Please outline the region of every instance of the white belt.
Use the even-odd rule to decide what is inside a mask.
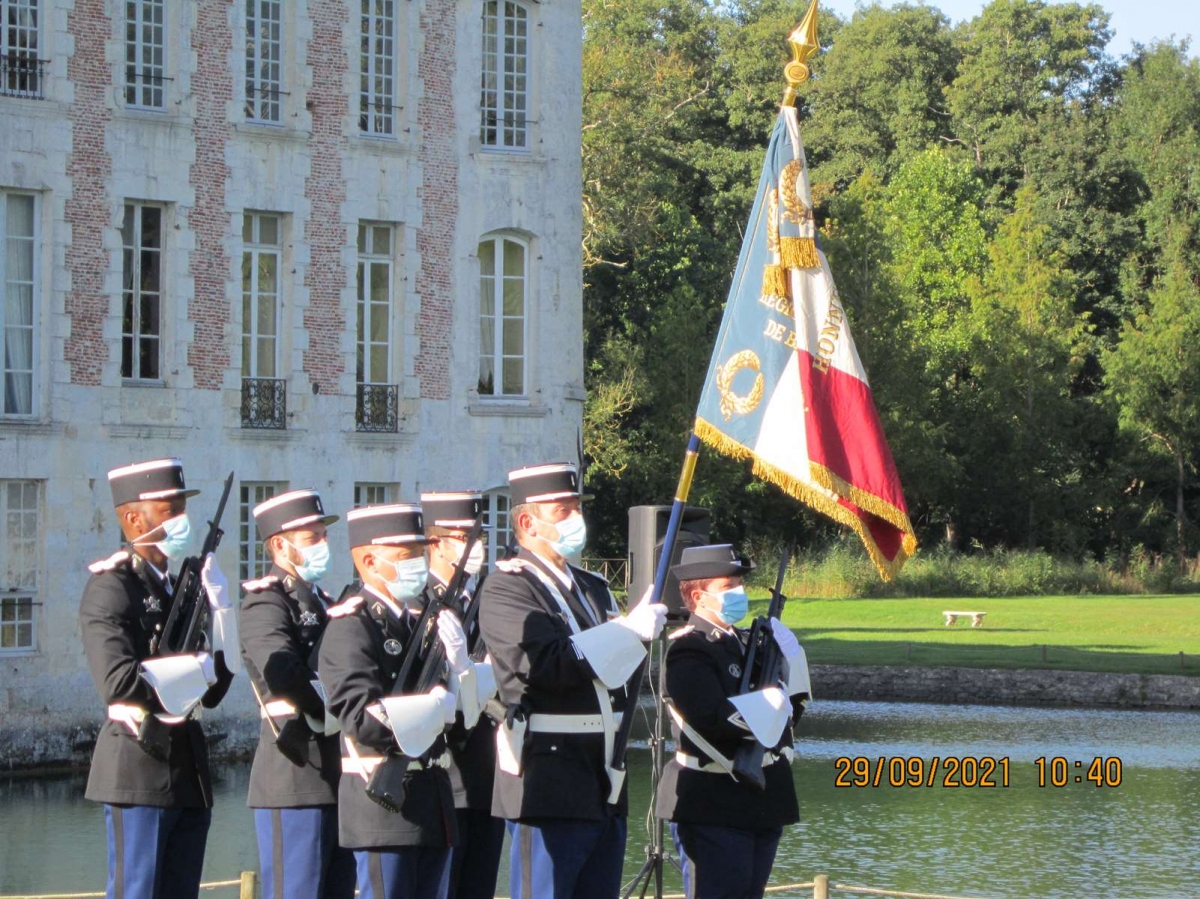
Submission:
[[[107,713],[109,719],[127,726],[134,734],[138,733],[141,724],[147,715],[147,711],[139,706],[121,703],[115,703],[108,706]],[[156,716],[163,724],[174,725],[184,722],[190,716],[176,716],[157,714]]]
[[[273,700],[260,705],[260,717],[264,719],[294,715],[297,709],[289,702],[285,700]]]
[[[726,769],[716,762],[701,763],[700,758],[678,750],[675,755],[676,762],[687,769],[710,773],[727,774]],[[790,748],[785,748],[778,753],[772,752],[764,752],[762,762],[764,768],[768,767],[783,758],[790,763],[794,754]]]
[[[602,714],[560,714],[534,713],[529,716],[528,728],[531,733],[579,734],[604,733],[604,722]],[[617,713],[613,716],[616,726],[620,723],[623,714]]]
[[[378,765],[385,760],[385,756],[370,756],[360,755],[356,757],[342,757],[342,773],[369,777]],[[450,760],[448,754],[444,753],[426,764],[418,760],[410,760],[406,770],[410,772],[419,771],[434,767],[446,769],[450,767]]]

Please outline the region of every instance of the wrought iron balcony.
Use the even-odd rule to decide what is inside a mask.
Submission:
[[[361,432],[373,432],[394,433],[398,431],[398,385],[378,384],[359,384],[357,389],[356,406],[356,429]]]
[[[241,412],[242,428],[269,429],[286,429],[286,383],[285,379],[261,378],[242,378]]]
[[[44,99],[45,71],[47,62],[27,55],[0,55],[0,96],[30,99]]]

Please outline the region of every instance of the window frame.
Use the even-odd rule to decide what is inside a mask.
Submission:
[[[38,413],[38,377],[40,352],[39,341],[39,305],[41,252],[40,241],[41,233],[39,217],[41,209],[40,198],[36,191],[0,190],[0,348],[4,349],[0,365],[0,420],[34,420]],[[26,329],[26,325],[10,325],[5,316],[9,283],[8,254],[9,245],[8,222],[8,205],[11,197],[23,197],[31,200],[31,233],[27,238],[23,235],[16,239],[29,241],[32,249],[30,276],[30,321],[28,326],[30,345],[30,394],[29,411],[8,411],[8,355],[6,350],[7,332],[9,328]]]
[[[166,84],[171,80],[167,77],[169,35],[168,4],[163,0],[124,0],[125,14],[124,18],[125,34],[122,42],[125,49],[123,87],[126,108],[147,111],[165,111],[167,107]],[[144,41],[146,27],[157,28],[159,35],[160,62],[147,64],[144,60],[146,47],[154,47]],[[148,8],[158,8],[161,12],[161,21],[146,23],[146,13]],[[134,39],[131,44],[129,36],[131,8],[136,13],[133,20]],[[147,96],[159,102],[145,102]],[[134,61],[129,61],[132,49]],[[157,74],[147,74],[156,70]]]
[[[480,79],[479,102],[480,119],[478,136],[481,149],[491,152],[526,154],[531,152],[531,124],[530,107],[532,98],[531,83],[533,65],[532,42],[533,11],[529,5],[518,0],[484,0],[481,9]],[[524,33],[521,38],[524,42],[524,54],[507,54],[503,48],[510,37],[505,28],[509,21],[524,21]],[[520,126],[515,119],[508,125],[513,112],[508,103],[509,96],[517,97],[518,93],[522,100]],[[504,84],[507,77],[523,77],[523,90],[519,92],[506,90]],[[523,70],[509,72],[506,67],[509,59],[523,61]],[[523,19],[501,14],[507,5],[522,13]],[[514,137],[519,133],[521,143],[508,143],[506,133],[511,131]],[[488,32],[489,21],[497,22],[495,30],[490,36]],[[495,50],[488,52],[489,37],[493,40]],[[489,8],[494,4],[497,10],[494,16],[489,16]],[[487,103],[489,92],[494,97],[494,106]],[[488,69],[489,57],[496,64],[494,69]],[[489,127],[494,131],[493,140],[488,140]],[[494,79],[490,92],[488,85],[489,75]],[[489,111],[493,112],[492,122],[488,122]]]
[[[394,223],[360,220],[356,240],[356,291],[355,310],[356,386],[385,386],[395,384],[396,358],[396,252],[399,229]],[[370,321],[369,314],[374,303],[370,300],[370,266],[386,265],[388,290],[387,309],[385,380],[377,381],[370,378],[370,362],[374,355],[368,356],[368,349],[385,345],[366,339],[370,334]],[[385,227],[389,233],[389,248],[387,253],[374,253],[375,230]],[[370,250],[364,252],[362,239],[364,232],[368,238]]]
[[[14,511],[9,504],[10,486],[15,485],[33,489],[32,506],[21,505],[16,514],[33,515],[33,536],[27,542],[32,548],[32,560],[28,573],[31,583],[14,585],[5,583],[0,588],[0,656],[26,655],[38,653],[39,610],[42,604],[39,600],[41,583],[43,546],[40,535],[44,529],[44,481],[30,478],[9,478],[0,480],[0,518],[4,523],[4,540],[0,542],[0,576],[7,580],[9,560],[6,553],[14,544],[7,531],[8,523]],[[26,625],[29,630],[29,643],[19,644],[21,628]],[[14,646],[4,646],[5,634],[11,630]],[[23,607],[28,608],[28,618],[20,617]],[[13,612],[12,620],[5,619],[10,608]]]
[[[16,75],[19,79],[23,73],[26,80],[26,89],[9,89],[7,83],[0,84],[0,96],[18,98],[40,99],[45,96],[46,73],[42,70],[44,61],[41,55],[43,48],[42,31],[46,0],[0,0],[0,55],[9,60],[17,60],[25,67]],[[8,21],[15,8],[18,13],[22,10],[32,11],[32,26],[19,23],[9,26]],[[26,47],[14,46],[9,43],[10,28],[33,39]],[[6,74],[10,77],[14,73],[6,69]]]
[[[120,356],[121,380],[123,384],[147,384],[159,386],[164,385],[165,355],[165,298],[166,222],[167,208],[161,204],[133,201],[123,203],[121,287],[121,347]],[[155,338],[157,342],[157,373],[152,378],[140,375],[142,356],[140,344],[145,335],[140,334],[141,320],[141,301],[144,293],[151,293],[142,289],[142,253],[148,250],[158,252],[158,326]],[[158,246],[148,248],[141,245],[143,212],[147,209],[154,209],[159,213]],[[132,247],[125,242],[125,220],[132,209],[134,213],[132,230],[136,244]],[[125,331],[125,302],[131,292],[131,331]],[[132,354],[129,367],[130,375],[125,375],[125,342],[128,337]],[[125,267],[127,258],[133,258],[135,270],[132,279],[127,279]],[[126,283],[133,285],[127,290]]]
[[[245,24],[246,44],[243,59],[244,114],[247,122],[265,125],[281,125],[283,117],[283,98],[285,27],[283,0],[245,0]],[[277,38],[263,38],[260,30],[263,24],[277,28]],[[264,65],[276,69],[276,77],[272,80],[261,76]],[[261,15],[264,9],[274,9],[275,18],[268,20]],[[274,117],[260,115],[264,105],[274,110]],[[274,58],[264,58],[264,49],[274,48]]]
[[[530,395],[529,374],[529,351],[532,247],[529,239],[510,232],[496,232],[482,236],[477,247],[477,259],[479,263],[479,303],[478,307],[479,371],[475,389],[480,399],[492,402],[527,400]],[[509,278],[504,269],[504,246],[510,242],[521,248],[523,264],[522,282],[521,343],[521,355],[504,354],[504,322],[517,317],[504,314],[504,281]],[[504,364],[507,359],[521,359],[521,381],[519,393],[504,393]],[[486,318],[484,311],[485,288],[484,279],[489,277],[492,282],[492,343],[489,353],[484,345],[483,325]],[[482,246],[487,243],[493,244],[493,270],[491,275],[484,275]],[[486,393],[483,388],[483,365],[485,357],[492,359],[492,391]],[[496,379],[500,380],[500,392],[495,391]]]
[[[247,581],[263,577],[274,564],[265,548],[265,541],[258,541],[253,508],[263,502],[288,491],[287,482],[275,481],[240,481],[238,485],[238,564],[239,586]]]
[[[512,507],[510,491],[504,486],[483,492],[482,517],[485,536],[485,566],[490,568],[497,560],[505,557],[497,555],[500,549],[506,549],[513,541],[513,532],[511,514]],[[492,517],[502,518],[503,526],[496,526]],[[502,510],[498,507],[502,499],[504,507]],[[498,540],[499,535],[504,537],[503,541]]]
[[[255,379],[280,379],[282,326],[283,236],[284,216],[278,213],[246,210],[243,214],[243,233],[242,326],[241,330],[242,350],[241,377]],[[275,257],[274,324],[272,374],[262,374],[260,370],[260,343],[264,336],[259,333],[259,309],[263,295],[259,287],[259,259],[265,256]],[[268,218],[274,219],[276,228],[276,241],[273,245],[261,242],[261,221]],[[248,219],[251,227],[251,241],[245,241],[245,230]],[[251,284],[248,290],[245,280],[248,257]],[[251,322],[245,321],[248,301]],[[249,338],[249,360],[245,349]]]
[[[393,141],[398,135],[397,118],[401,108],[397,102],[399,42],[399,0],[359,0],[359,62],[358,69],[359,83],[357,92],[359,100],[358,121],[358,134],[363,137]],[[376,30],[377,23],[385,18],[375,7],[381,3],[391,3],[392,12],[390,34],[378,36]],[[390,41],[390,57],[386,59],[386,70],[378,62],[383,56],[375,52],[377,40]],[[385,79],[390,86],[390,92],[386,94],[376,93],[378,79]],[[385,121],[386,127],[382,129],[377,127],[379,120]],[[380,99],[388,101],[380,107]]]
[[[354,481],[353,508],[362,508],[368,506],[393,504],[398,492],[398,486],[392,482]],[[378,490],[381,494],[381,498],[373,500],[367,494]]]

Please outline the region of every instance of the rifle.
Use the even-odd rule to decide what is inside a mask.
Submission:
[[[396,683],[397,692],[419,694],[426,693],[441,679],[446,650],[437,637],[435,612],[447,607],[461,615],[462,607],[460,596],[466,582],[466,563],[472,547],[482,533],[482,519],[477,519],[467,535],[464,550],[455,567],[450,583],[439,602],[427,602],[407,647]],[[404,779],[412,759],[404,755],[390,754],[374,770],[365,787],[366,796],[386,810],[396,814],[401,810],[405,794]],[[404,689],[412,676],[413,669],[419,659],[423,659],[421,670],[412,689]],[[466,612],[471,622],[478,613],[478,601]]]
[[[742,678],[739,687],[739,694],[776,684],[781,674],[782,654],[772,632],[770,619],[780,619],[787,598],[782,591],[786,571],[790,561],[791,547],[783,550],[767,616],[756,618],[751,629],[742,666]],[[763,757],[767,747],[756,741],[744,742],[738,747],[733,760],[733,773],[736,779],[760,791],[765,790],[766,782],[763,766]],[[759,668],[758,678],[753,677],[756,660]]]
[[[201,572],[205,561],[218,547],[224,532],[220,524],[234,481],[232,470],[225,481],[223,491],[212,519],[199,556],[188,557],[181,565],[170,601],[170,610],[160,635],[152,638],[150,645],[151,656],[164,656],[195,652],[205,631],[208,608],[208,600],[202,583]],[[146,715],[139,727],[137,742],[145,752],[160,761],[166,761],[169,754],[170,734],[168,728],[154,715]]]

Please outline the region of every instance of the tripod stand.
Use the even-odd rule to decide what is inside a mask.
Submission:
[[[649,821],[650,825],[650,843],[646,848],[646,861],[626,886],[622,895],[623,899],[629,899],[636,893],[640,899],[645,899],[653,885],[653,896],[658,899],[663,896],[663,880],[664,864],[669,863],[682,873],[680,862],[668,852],[664,844],[665,821],[657,816],[657,787],[663,770],[666,733],[665,718],[667,631],[665,627],[655,642],[651,644],[651,662],[656,647],[658,654],[658,689],[654,692],[656,718],[651,739],[652,769]],[[634,710],[630,709],[626,714],[633,714]]]

